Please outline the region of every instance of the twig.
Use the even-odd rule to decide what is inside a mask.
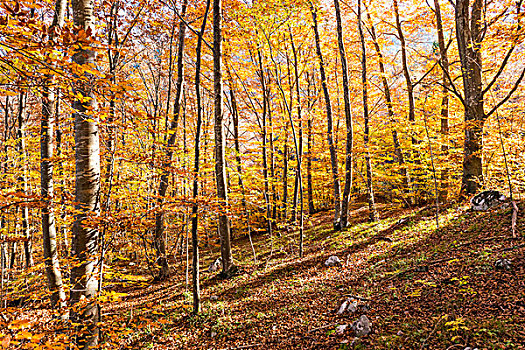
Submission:
[[[501,239],[509,240],[518,239],[518,240],[522,238],[518,237],[500,236],[499,236],[494,236],[496,237],[491,237],[483,239],[478,239],[460,244],[455,247],[457,248],[465,246],[472,244],[484,242]]]
[[[512,204],[513,208],[512,217],[512,234],[513,238],[516,238],[516,229],[517,215],[519,210],[517,205],[515,201],[513,199]]]
[[[314,332],[318,330],[329,328],[329,327],[337,325],[337,323],[330,323],[332,324],[328,324],[320,327],[314,328],[308,331],[308,333]]]
[[[258,343],[256,344],[247,345],[236,347],[229,347],[221,349],[219,350],[234,350],[247,349],[262,346],[262,344]]]
[[[439,319],[434,326],[432,330],[428,336],[424,341],[422,344],[420,349],[422,350],[424,349],[427,342],[435,332],[436,331],[439,324],[445,317],[442,314]]]
[[[364,301],[373,301],[370,299],[358,296],[351,294],[344,294],[344,296],[348,297],[352,297],[352,298]]]
[[[501,249],[501,251],[510,251],[515,249],[519,249],[525,247],[525,244],[520,244],[522,245],[519,245],[511,247]]]

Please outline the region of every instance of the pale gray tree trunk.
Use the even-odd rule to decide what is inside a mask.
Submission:
[[[73,106],[76,111],[74,116],[76,173],[75,180],[75,208],[77,212],[72,230],[72,260],[70,300],[72,308],[70,314],[71,320],[79,325],[76,342],[80,349],[89,349],[97,346],[99,342],[99,332],[100,310],[95,298],[98,288],[97,258],[99,238],[99,231],[92,220],[100,215],[100,185],[99,120],[97,114],[91,112],[96,106],[92,80],[95,77],[87,72],[77,78],[74,87],[75,93],[85,97],[81,100],[75,100]],[[72,0],[74,24],[78,27],[77,31],[84,31],[89,35],[94,32],[95,23],[93,9],[93,0]],[[81,69],[88,65],[92,70],[95,65],[95,51],[90,49],[87,43],[77,50],[71,59]]]
[[[42,226],[44,258],[45,268],[48,282],[48,286],[51,292],[51,302],[53,307],[66,307],[66,296],[64,290],[58,256],[56,233],[56,224],[53,204],[51,201],[54,195],[53,164],[54,150],[53,138],[54,130],[57,118],[55,87],[53,85],[55,78],[51,75],[46,77],[46,81],[43,85],[40,150],[41,154],[41,194],[43,202],[42,215]],[[56,5],[53,23],[50,32],[52,37],[50,41],[53,41],[54,28],[61,28],[64,23],[64,18],[67,0],[57,0]]]

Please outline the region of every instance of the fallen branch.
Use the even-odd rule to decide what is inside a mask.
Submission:
[[[519,245],[511,247],[501,249],[501,251],[510,251],[515,249],[519,249],[525,247],[525,244],[520,244],[522,245]]]
[[[370,299],[358,296],[351,294],[344,294],[344,296],[348,297],[352,297],[352,298],[364,301],[373,301]]]
[[[512,215],[512,225],[511,223],[512,231],[512,235],[515,239],[516,237],[516,229],[517,215],[519,210],[517,205],[515,201],[512,201],[513,210]]]
[[[320,330],[328,328],[332,326],[334,326],[338,324],[336,323],[330,323],[332,324],[328,324],[320,327],[314,328],[308,331],[308,333],[314,332]]]
[[[236,347],[229,347],[221,349],[222,350],[236,350],[247,349],[262,346],[262,344],[258,343],[256,344],[247,345]]]

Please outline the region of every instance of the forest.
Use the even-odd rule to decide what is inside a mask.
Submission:
[[[0,349],[525,349],[525,86],[525,3],[517,0],[1,0],[0,15]]]

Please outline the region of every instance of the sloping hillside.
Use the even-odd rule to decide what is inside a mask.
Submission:
[[[512,238],[510,231],[511,209],[502,209],[485,212],[468,212],[463,209],[449,209],[440,214],[437,230],[433,209],[391,212],[383,208],[381,221],[373,225],[365,223],[367,211],[356,207],[352,214],[354,221],[352,228],[343,232],[332,232],[329,213],[319,213],[308,225],[305,258],[297,259],[297,232],[292,232],[273,239],[273,249],[264,235],[254,238],[259,263],[253,265],[248,241],[237,241],[235,255],[244,273],[226,282],[206,272],[203,279],[203,313],[198,317],[191,316],[191,297],[180,282],[184,275],[174,277],[171,282],[149,287],[145,293],[140,289],[131,290],[124,305],[128,311],[133,303],[137,313],[157,320],[157,327],[135,333],[127,341],[132,348],[265,349],[343,349],[347,348],[380,349],[396,348],[411,349],[463,349],[467,347],[483,349],[523,349],[525,342],[525,302],[524,219],[518,219],[519,238]],[[350,325],[363,313],[372,321],[371,334],[356,339]],[[346,312],[340,315],[335,312],[349,295],[362,298],[356,313]],[[332,254],[342,259],[342,266],[327,268],[323,262]],[[510,270],[495,268],[497,259],[506,259],[511,263]],[[206,256],[206,262],[211,261],[214,256]]]

